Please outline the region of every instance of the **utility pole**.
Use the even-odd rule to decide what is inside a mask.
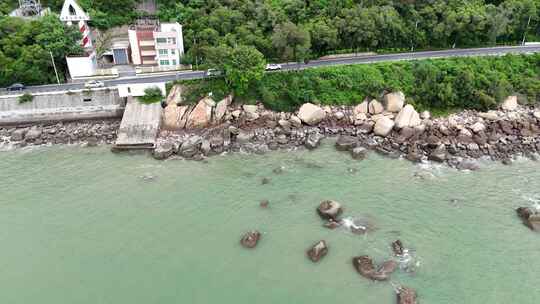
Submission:
[[[52,52],[53,51],[49,51],[51,59],[55,73],[58,85],[59,84],[60,84],[59,76],[58,73],[55,63],[54,58]]]
[[[196,50],[195,54],[195,58],[196,70],[198,70],[198,55],[199,49],[198,51],[198,46],[196,46],[196,40],[194,36],[193,41],[193,45],[192,47]]]
[[[525,45],[527,31],[531,21],[531,16],[529,16],[528,20],[527,25],[524,32],[522,41],[522,45]]]
[[[417,33],[419,21],[416,21],[415,24],[415,28],[414,37],[418,36],[417,35]],[[411,39],[411,52],[415,51],[414,50],[414,46],[415,42],[414,39],[415,38]]]

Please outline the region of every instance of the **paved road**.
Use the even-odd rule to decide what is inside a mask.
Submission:
[[[358,64],[366,64],[370,63],[433,58],[465,57],[472,56],[502,55],[512,53],[516,54],[521,53],[536,53],[540,52],[540,45],[531,45],[529,46],[517,46],[501,47],[466,49],[456,49],[437,51],[430,51],[381,55],[376,55],[352,57],[317,60],[310,61],[308,64],[298,64],[296,63],[282,64],[283,70],[289,70],[313,68],[327,66]],[[110,80],[102,80],[107,87],[115,86],[121,84],[146,83],[167,82],[180,79],[197,79],[206,77],[204,71],[193,71],[191,72],[183,72],[171,75],[155,75],[118,78]],[[84,88],[83,83],[71,83],[69,84],[37,86],[28,87],[25,92],[44,92],[64,90],[75,90]],[[3,94],[7,93],[4,90]]]

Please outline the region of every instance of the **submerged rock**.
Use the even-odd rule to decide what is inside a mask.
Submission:
[[[417,304],[417,295],[415,290],[404,286],[400,286],[397,291],[397,304]]]
[[[316,262],[317,262],[322,258],[328,253],[328,247],[325,241],[321,240],[315,244],[307,251],[307,255],[311,261]]]
[[[367,154],[367,149],[363,147],[356,147],[351,150],[351,155],[353,159],[361,160],[365,158]]]
[[[261,237],[261,233],[258,231],[254,230],[248,232],[243,235],[240,241],[241,245],[246,248],[255,248],[257,245]]]
[[[349,136],[340,136],[336,142],[335,145],[336,149],[340,151],[349,151],[356,147],[357,145],[357,140],[355,137]]]
[[[317,212],[321,218],[327,220],[332,219],[333,221],[337,221],[338,217],[342,214],[342,210],[343,211],[341,206],[338,202],[330,200],[326,200],[326,201],[321,202],[318,208],[317,207]]]
[[[311,149],[309,150],[314,149],[318,147],[323,137],[319,132],[313,132],[315,133],[311,133],[307,136],[305,144],[304,144],[306,148]]]
[[[269,204],[269,200],[262,200],[260,203],[260,207],[263,208],[268,208]]]
[[[398,265],[397,262],[391,260],[384,262],[376,271],[375,265],[370,257],[366,255],[363,256],[355,257],[352,260],[354,268],[363,276],[369,279],[379,281],[384,281],[389,279],[391,274],[396,270]]]
[[[398,239],[392,243],[392,250],[394,254],[395,255],[400,256],[398,255],[403,255],[404,249],[402,242]]]
[[[518,215],[522,220],[524,224],[532,230],[535,231],[540,231],[540,213],[539,213],[531,208],[527,207],[520,207],[516,209],[516,211]]]
[[[341,222],[334,221],[333,219],[329,219],[328,221],[323,224],[323,226],[329,229],[335,229],[341,226]]]
[[[261,183],[262,185],[269,184],[271,180],[269,179],[271,178],[264,177],[263,179],[262,177]]]

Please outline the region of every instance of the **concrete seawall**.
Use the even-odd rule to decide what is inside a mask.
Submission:
[[[121,118],[125,108],[125,99],[120,97],[116,88],[112,89],[105,88],[103,89],[68,91],[64,91],[44,93],[34,93],[32,101],[24,103],[19,102],[20,95],[12,95],[0,96],[0,125],[12,125],[53,121],[70,121],[92,119]]]

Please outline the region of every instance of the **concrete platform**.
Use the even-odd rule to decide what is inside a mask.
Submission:
[[[154,149],[156,144],[156,140],[160,127],[162,115],[162,108],[160,103],[148,104],[144,104],[140,102],[134,97],[128,97],[127,103],[118,133],[116,142],[112,150],[150,149]]]

